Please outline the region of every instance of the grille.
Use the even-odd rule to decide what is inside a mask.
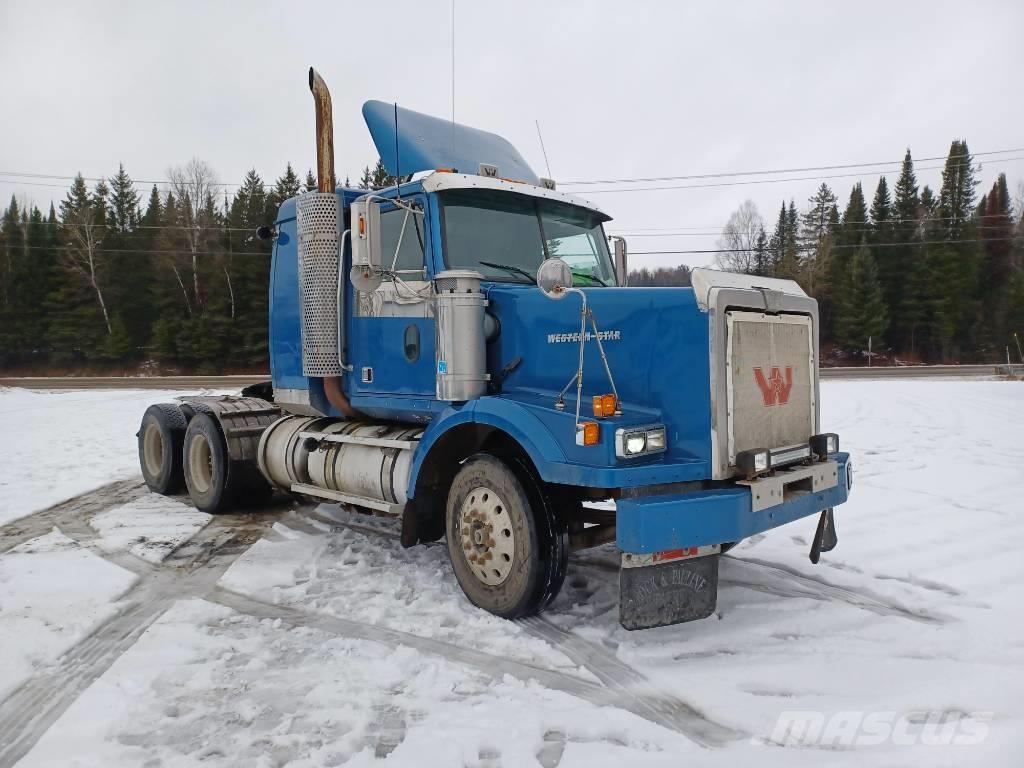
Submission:
[[[338,351],[338,280],[341,228],[341,210],[337,196],[332,193],[309,192],[297,199],[297,222],[302,344],[303,352],[303,375],[315,377],[341,375]]]
[[[773,449],[807,443],[815,428],[815,394],[811,318],[803,316],[769,316],[758,313],[732,312],[728,314],[728,385],[729,457],[732,464],[738,452],[751,449]]]

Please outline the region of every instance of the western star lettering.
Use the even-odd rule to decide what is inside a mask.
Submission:
[[[580,340],[580,332],[573,333],[556,333],[548,334],[547,339],[548,343],[578,343]],[[600,331],[597,336],[602,341],[617,341],[621,339],[621,331],[617,330],[610,330],[606,331]],[[594,339],[595,335],[591,331],[587,331],[584,336],[585,341],[590,341]]]

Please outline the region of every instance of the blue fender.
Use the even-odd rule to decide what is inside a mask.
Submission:
[[[408,498],[413,498],[419,474],[424,461],[437,441],[452,429],[467,423],[491,426],[501,430],[514,439],[525,451],[544,480],[545,468],[566,463],[565,454],[550,431],[531,411],[514,401],[499,397],[485,397],[457,408],[449,407],[433,419],[421,438],[413,458],[407,493]]]

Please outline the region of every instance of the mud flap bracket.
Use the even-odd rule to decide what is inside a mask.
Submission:
[[[619,615],[620,624],[627,630],[643,629],[680,623],[706,618],[714,612],[717,604],[719,558],[720,548],[716,545],[712,547],[693,548],[649,555],[623,554],[619,577],[620,594]]]

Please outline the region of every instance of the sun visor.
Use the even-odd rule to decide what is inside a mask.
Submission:
[[[511,143],[498,135],[400,107],[397,108],[397,143],[396,138],[396,108],[394,104],[373,100],[363,104],[362,113],[384,167],[390,175],[407,174],[444,168],[470,174],[480,174],[480,164],[496,167],[498,177],[518,180],[536,185],[540,183],[538,177]]]

